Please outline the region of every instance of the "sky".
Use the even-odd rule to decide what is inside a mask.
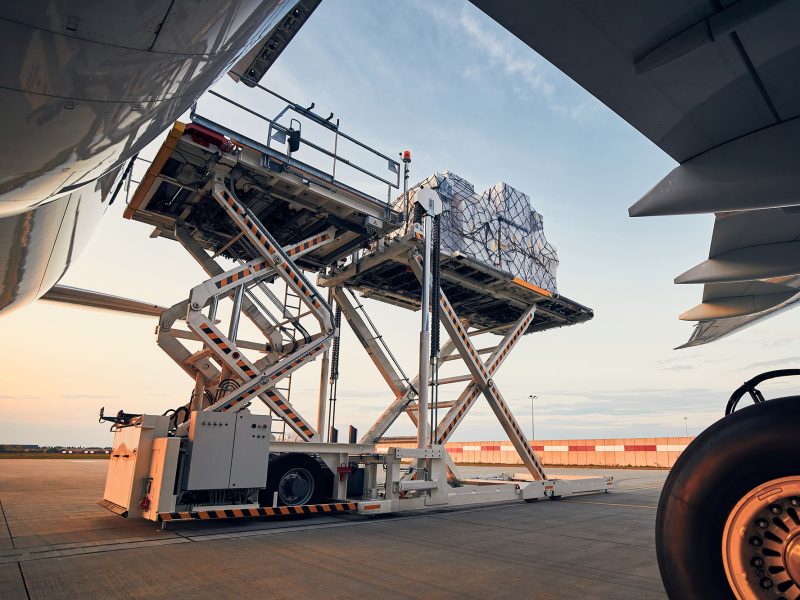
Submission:
[[[677,320],[677,315],[700,301],[700,287],[673,285],[672,278],[706,258],[714,218],[709,215],[631,220],[626,209],[676,166],[668,156],[610,110],[469,3],[460,1],[380,3],[364,0],[325,0],[261,83],[323,115],[334,112],[346,132],[391,156],[405,149],[412,150],[412,183],[445,169],[470,180],[479,191],[503,180],[531,196],[534,207],[544,216],[546,236],[559,250],[558,292],[594,309],[596,318],[585,324],[525,336],[494,378],[527,434],[534,426],[536,439],[565,439],[694,435],[722,416],[726,398],[743,381],[766,369],[788,366],[800,359],[792,345],[800,316],[791,312],[708,346],[674,351],[691,334],[691,325]],[[68,307],[40,301],[3,318],[0,327],[7,342],[0,350],[0,443],[111,445],[111,433],[96,420],[98,410],[159,413],[187,402],[193,383],[155,344],[155,319]],[[204,279],[204,274],[175,241],[149,238],[151,228],[122,218],[123,202],[117,202],[107,213],[89,245],[61,283],[171,306]],[[344,326],[337,415],[340,431],[352,424],[364,432],[391,401],[391,394],[350,331]],[[416,373],[419,314],[367,300],[367,309],[408,373]],[[488,405],[480,398],[452,440],[497,440],[505,437]],[[319,362],[300,370],[293,381],[292,401],[310,421],[315,421]],[[199,111],[256,138],[267,135],[264,128],[208,97],[199,102]],[[273,115],[280,107],[262,93],[224,79],[214,87],[252,108]],[[389,434],[410,435],[410,422],[403,416]],[[763,388],[769,397],[788,393],[785,383]],[[460,392],[450,385],[439,393],[444,401]],[[160,139],[142,154],[151,157],[160,145]],[[138,180],[147,165],[139,164],[134,174]],[[537,395],[532,413],[529,395]]]

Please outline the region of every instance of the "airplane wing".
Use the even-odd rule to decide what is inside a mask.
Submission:
[[[592,0],[565,2],[535,0],[527,2],[471,0],[479,8],[568,75],[681,164],[630,208],[630,216],[718,213],[708,260],[678,278],[679,283],[707,283],[702,304],[682,315],[700,321],[687,346],[709,342],[796,304],[789,279],[776,282],[774,278],[800,275],[800,254],[795,254],[788,223],[798,223],[790,209],[777,208],[800,205],[800,81],[796,76],[800,69],[800,0],[680,0],[596,2]],[[750,235],[737,239],[734,226],[747,228]]]
[[[140,301],[89,290],[62,285],[55,285],[42,296],[40,300],[65,303],[98,309],[118,311],[147,316],[159,316],[166,308],[161,306]]]
[[[294,36],[318,6],[321,0],[298,0],[281,21],[274,25],[258,43],[235,64],[228,74],[235,81],[242,81],[245,85],[252,87],[262,79],[265,74]]]
[[[677,277],[675,284],[704,284],[702,303],[682,314],[680,319],[699,322],[689,340],[681,348],[699,345],[713,341],[796,305],[800,298],[800,211],[797,206],[721,213],[716,215],[709,254],[709,258]]]

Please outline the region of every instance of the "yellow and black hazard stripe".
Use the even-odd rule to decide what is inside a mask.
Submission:
[[[206,322],[205,322],[200,325],[201,331],[208,337],[213,344],[222,350],[226,354],[231,353],[231,349],[228,344],[224,341],[216,330]]]
[[[215,283],[216,287],[220,289],[263,270],[268,266],[266,261],[261,261],[252,265],[246,266],[231,274],[219,280]],[[297,244],[291,247],[287,251],[287,255],[291,256],[325,242],[331,239],[331,232],[326,232],[313,238]]]
[[[450,434],[457,426],[466,413],[473,404],[479,395],[479,389],[472,383],[472,388],[467,397],[460,407],[454,415],[451,422],[442,429],[437,442],[439,444],[444,444],[448,439]]]
[[[516,436],[519,443],[519,447],[524,448],[525,453],[531,461],[540,476],[544,479],[544,472],[535,453],[531,447],[508,406],[504,401],[496,389],[490,387],[489,392],[492,396],[494,400],[500,407],[503,413],[506,417],[512,428]]]
[[[158,514],[158,520],[163,522],[201,520],[219,520],[249,518],[280,517],[298,515],[329,514],[337,514],[356,511],[358,505],[354,502],[337,502],[337,503],[274,507],[225,509],[202,511],[178,512],[166,512]]]
[[[296,368],[306,360],[315,355],[324,349],[324,342],[310,349],[306,352],[280,368],[273,373],[269,379],[273,381],[280,378],[288,372]]]
[[[295,285],[301,294],[311,299],[312,303],[315,308],[319,308],[320,304],[315,293],[306,286],[297,272],[293,269],[291,267],[288,262],[283,262],[281,265],[284,271]]]
[[[443,292],[440,295],[439,304],[449,322],[455,330],[458,337],[461,341],[478,369],[485,383],[489,378],[489,375],[481,359],[469,338],[467,331],[461,323],[452,306]],[[416,259],[419,265],[422,266],[422,258],[417,255]]]
[[[252,265],[246,266],[235,272],[219,280],[215,283],[216,287],[220,289],[263,270],[267,267],[267,261],[261,261]]]
[[[443,444],[473,404],[479,395],[479,391],[473,382],[472,387],[464,401],[456,410],[450,422],[446,423],[447,415],[445,418],[445,424],[437,440],[437,443]],[[501,363],[515,345],[518,340],[524,333],[533,318],[533,313],[529,313],[526,317],[519,325],[513,336],[509,339],[506,345],[492,362],[489,368],[488,372],[493,375]]]
[[[248,362],[240,358],[236,363],[237,367],[238,367],[251,379],[255,377],[257,372],[253,369]]]
[[[454,310],[443,294],[440,299],[440,305],[451,324],[455,329],[457,334],[485,381],[490,377],[474,346],[470,340],[467,332],[459,320]]]
[[[276,250],[259,228],[247,215],[243,207],[242,208],[224,188],[221,193],[224,200],[229,207],[233,209],[238,216],[241,217],[246,228],[248,230],[255,235],[257,240],[262,244],[270,255],[275,254]]]
[[[529,313],[527,316],[519,326],[511,338],[489,367],[490,372],[493,373],[515,345],[518,340],[524,333],[528,325],[533,320],[533,313]]]
[[[331,237],[330,232],[326,232],[309,240],[300,243],[290,248],[287,252],[288,256],[293,256],[297,253],[306,250],[326,241],[328,241]]]
[[[246,267],[220,280],[216,283],[216,287],[219,288],[225,287],[230,284],[236,282],[240,279],[242,279],[250,275],[252,271],[251,271],[249,267]]]
[[[226,204],[241,218],[246,229],[250,231],[255,237],[264,247],[270,256],[276,255],[278,249],[273,245],[255,222],[247,216],[244,208],[239,205],[227,191],[223,188],[221,194]],[[320,308],[321,305],[315,292],[306,286],[297,272],[290,266],[288,262],[284,261],[280,266],[303,295],[310,299],[314,308]],[[321,234],[318,239],[322,241],[330,235],[326,232],[325,234]],[[305,241],[299,245],[306,245]]]
[[[250,396],[258,394],[262,386],[257,384],[255,387],[249,388],[243,392],[239,394],[219,408],[219,412],[226,412],[233,408]]]
[[[282,398],[271,389],[266,391],[267,396],[273,401],[281,413],[293,423],[310,439],[315,433],[311,428],[290,406],[286,404]]]

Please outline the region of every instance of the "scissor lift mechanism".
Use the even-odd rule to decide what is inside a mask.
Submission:
[[[397,418],[404,411],[419,428],[419,375],[410,382],[367,316],[354,292],[410,309],[419,308],[424,267],[421,249],[423,234],[417,225],[406,235],[392,235],[403,217],[387,203],[360,192],[270,146],[237,134],[194,113],[192,125],[176,124],[148,170],[124,215],[155,226],[154,235],[177,239],[211,277],[192,289],[188,298],[161,313],[157,343],[196,383],[188,408],[196,414],[237,412],[258,398],[293,431],[299,443],[273,442],[271,452],[303,452],[321,456],[340,476],[332,495],[345,501],[348,460],[366,465],[365,498],[357,507],[367,513],[466,502],[467,496],[483,501],[605,491],[610,481],[603,477],[575,485],[546,479],[545,471],[492,378],[524,334],[590,320],[592,310],[457,253],[441,255],[440,319],[449,339],[441,349],[440,361],[463,360],[469,375],[442,379],[439,383],[466,383],[457,400],[435,406],[450,410],[419,437],[432,441],[423,449],[392,449],[383,457],[374,448]],[[326,372],[321,377],[316,429],[276,386],[299,368],[324,354],[323,368],[327,368],[328,349],[337,332],[332,309],[303,271],[318,270],[318,283],[327,289],[388,385],[394,399],[357,445],[323,444],[326,398]],[[445,468],[457,475],[457,469],[443,447],[481,395],[485,398],[528,470],[527,482],[487,481],[484,494],[448,489]],[[278,279],[303,305],[294,315],[270,288]],[[238,339],[239,315],[247,317],[265,338],[260,343]],[[196,512],[161,514],[160,519],[230,518],[225,512]],[[221,300],[234,298],[227,336],[220,328],[217,313]],[[388,469],[384,499],[376,498],[376,468],[381,463]],[[496,347],[477,349],[472,340],[482,334],[502,336]],[[400,474],[400,460],[413,460],[412,468]],[[202,350],[192,352],[185,342],[202,343]],[[256,360],[248,359],[244,350],[263,354]],[[389,160],[389,168],[399,176],[399,164]],[[234,516],[265,516],[250,510]],[[235,262],[231,269],[219,261],[224,259]],[[277,222],[277,227],[265,227],[265,220]],[[175,325],[185,319],[187,330]]]

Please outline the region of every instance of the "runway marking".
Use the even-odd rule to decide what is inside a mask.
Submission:
[[[31,600],[31,597],[28,585],[22,566],[21,562],[18,562],[17,564],[20,575],[22,581],[26,596],[27,600]]]
[[[0,514],[2,514],[5,525],[8,535],[10,541],[13,549],[15,549],[15,543],[14,538],[9,525],[8,520],[2,505],[2,503],[0,500]]]
[[[74,543],[54,547],[42,546],[20,549],[8,549],[0,554],[0,564],[25,562],[124,550],[182,543],[194,543],[214,540],[264,536],[306,532],[323,529],[364,525],[375,525],[389,521],[406,519],[455,517],[469,513],[496,510],[502,507],[512,507],[525,508],[517,501],[504,501],[469,508],[459,507],[449,507],[431,511],[401,513],[390,515],[386,515],[386,519],[355,520],[329,517],[330,521],[326,520],[302,525],[288,525],[243,531],[222,531],[194,530],[172,531],[175,537],[156,539],[141,537],[122,539],[106,542]],[[656,506],[590,501],[576,498],[563,500],[568,502],[601,505],[625,508],[641,508],[656,510]],[[490,527],[498,527],[498,524],[486,525]]]
[[[564,499],[565,501],[580,504],[604,505],[609,506],[620,507],[643,508],[657,510],[658,506],[617,503],[598,502],[579,500],[568,499]]]
[[[374,525],[388,521],[396,521],[402,519],[414,519],[455,512],[464,513],[496,509],[503,506],[516,506],[518,502],[500,502],[489,505],[465,509],[451,507],[440,510],[391,514],[383,518],[360,520],[343,519],[335,515],[322,518],[331,519],[302,525],[293,525],[283,524],[273,527],[243,531],[207,532],[202,530],[186,531],[170,530],[176,536],[165,539],[132,538],[128,540],[122,539],[107,543],[99,541],[83,544],[77,543],[68,547],[51,547],[43,546],[32,548],[20,549],[0,555],[0,564],[15,562],[24,562],[107,552],[114,552],[129,549],[185,543],[195,543],[220,539],[227,539],[307,532],[320,529],[366,525]]]
[[[629,492],[630,491],[653,490],[659,490],[663,489],[663,485],[658,485],[654,486],[641,487],[629,488],[615,488],[613,491],[617,493]]]

